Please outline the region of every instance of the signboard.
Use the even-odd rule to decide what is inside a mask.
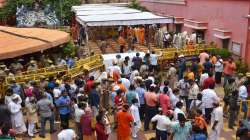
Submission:
[[[231,52],[236,55],[241,56],[241,43],[233,42],[232,43]]]

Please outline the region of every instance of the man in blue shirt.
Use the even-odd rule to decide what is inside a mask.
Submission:
[[[98,110],[100,102],[100,98],[98,93],[96,89],[96,83],[94,83],[90,92],[89,97],[89,101],[93,111],[94,116],[96,117],[98,114]]]
[[[11,90],[12,88],[13,93],[19,95],[20,97],[22,93],[22,89],[20,85],[16,83],[17,82],[13,79],[11,82],[13,83],[10,85]]]
[[[57,107],[58,107],[61,121],[61,125],[63,124],[67,124],[65,125],[69,126],[70,109],[70,106],[71,102],[70,97],[69,97],[67,92],[64,91],[62,94],[62,96],[58,98],[55,102]]]
[[[140,104],[139,111],[140,115],[140,119],[143,120],[144,120],[145,110],[145,101],[144,97],[145,91],[144,84],[141,82],[139,87],[136,88],[136,91],[138,95]]]

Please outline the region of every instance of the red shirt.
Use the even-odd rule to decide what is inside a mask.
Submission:
[[[108,136],[105,132],[105,128],[103,124],[99,123],[96,123],[95,129],[96,131],[97,136],[97,140],[108,140]]]
[[[213,77],[209,77],[205,79],[203,83],[203,89],[208,89],[210,85],[215,84],[215,81]]]
[[[146,92],[144,95],[145,101],[146,101],[146,105],[150,106],[151,107],[155,107],[157,104],[158,99],[156,94],[153,92],[154,93],[150,92]]]
[[[124,101],[123,97],[115,96],[115,97],[114,101],[117,108],[118,112],[121,111],[122,111],[122,109]]]
[[[94,83],[94,81],[92,80],[88,80],[86,84],[86,91],[89,92],[91,91],[89,90],[91,90]]]
[[[166,115],[168,110],[170,107],[170,99],[168,95],[167,94],[163,94],[163,93],[159,95],[159,102],[162,108],[163,114],[165,114]]]
[[[231,77],[236,69],[236,64],[234,62],[230,63],[228,61],[224,63],[224,74],[229,75],[231,75]]]

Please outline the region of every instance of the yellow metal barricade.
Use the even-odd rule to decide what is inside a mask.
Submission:
[[[248,116],[250,115],[250,100],[245,100],[247,101],[241,101],[240,103],[240,107],[238,115],[239,115],[239,119],[243,119],[244,117],[245,112],[247,117]]]

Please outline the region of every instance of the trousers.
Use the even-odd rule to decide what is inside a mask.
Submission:
[[[151,120],[157,113],[157,108],[155,107],[146,106],[145,119],[144,123],[144,127],[145,131],[149,129],[149,124]],[[156,127],[156,123],[153,123],[153,129],[157,128]]]
[[[167,131],[163,131],[156,129],[156,140],[167,140]]]
[[[69,126],[69,123],[70,113],[66,114],[60,114],[61,123],[61,127],[63,124],[67,124],[65,125]]]
[[[230,110],[229,108],[229,113],[228,126],[229,128],[233,128],[233,126],[234,126],[237,114],[237,110]]]
[[[50,124],[50,132],[53,132],[54,130],[54,116],[53,115],[49,117],[41,117],[41,128],[40,135],[45,136],[45,129],[46,121],[49,120]]]
[[[34,136],[34,133],[35,123],[29,123],[28,126],[28,135],[30,136]]]

